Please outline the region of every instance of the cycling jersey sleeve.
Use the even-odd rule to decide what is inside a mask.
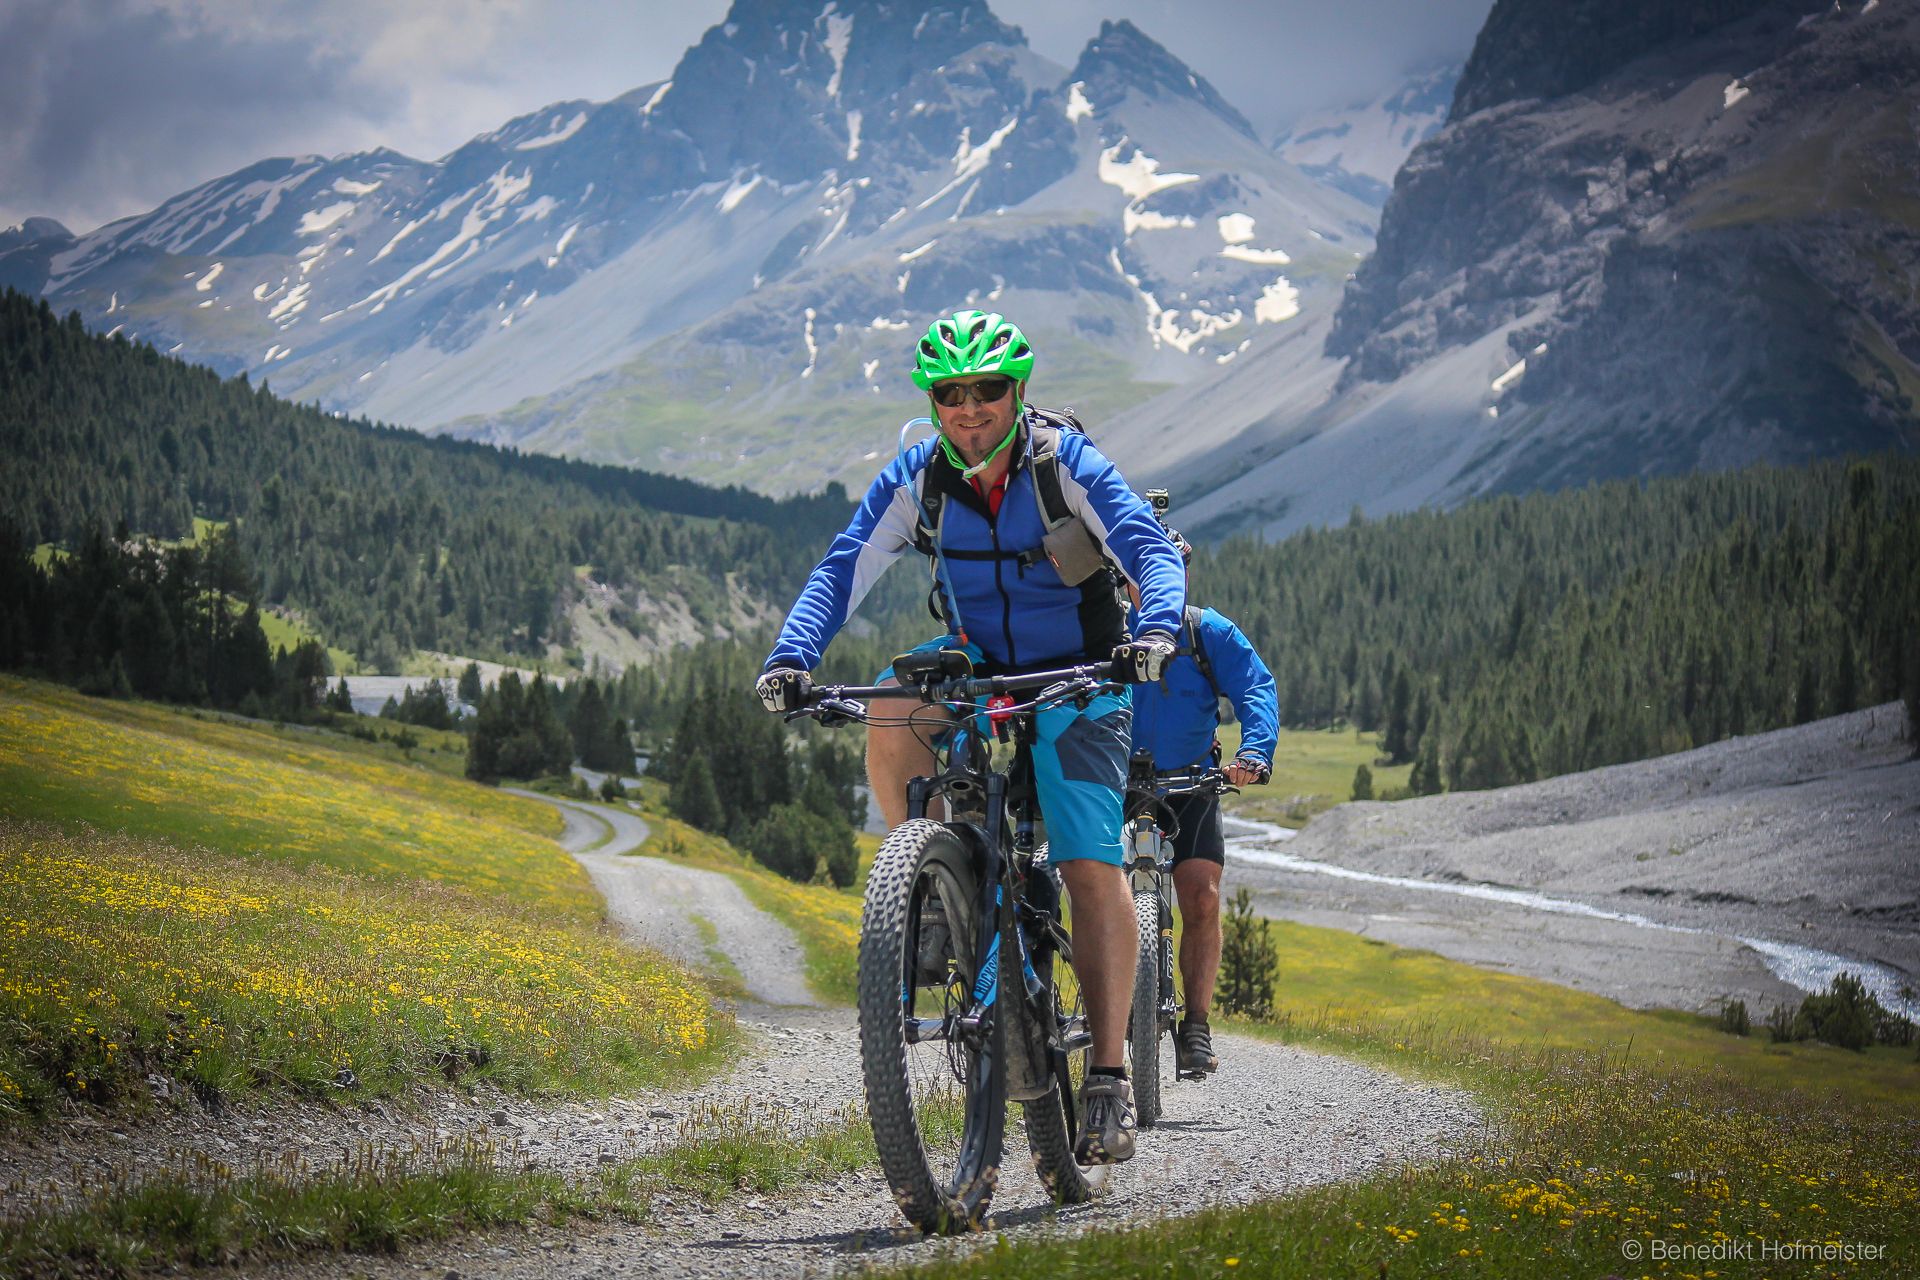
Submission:
[[[1142,595],[1138,613],[1141,632],[1158,631],[1177,637],[1183,618],[1185,606],[1185,569],[1178,551],[1152,514],[1150,506],[1129,487],[1115,465],[1097,450],[1083,434],[1063,434],[1059,449],[1061,488],[1070,508],[1082,519]]]
[[[930,456],[931,442],[922,441],[886,467],[869,488],[846,530],[838,535],[797,596],[765,667],[787,666],[810,670],[817,666],[828,644],[885,569],[912,544],[917,521],[914,480]]]
[[[1232,702],[1243,730],[1240,754],[1257,757],[1271,766],[1277,742],[1279,715],[1276,684],[1272,674],[1244,633],[1231,620],[1209,608],[1202,617],[1203,642],[1221,692]]]

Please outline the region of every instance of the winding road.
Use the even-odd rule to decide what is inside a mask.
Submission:
[[[710,947],[718,949],[739,977],[743,993],[754,1002],[771,1006],[809,1006],[816,1003],[804,980],[804,955],[792,932],[781,922],[753,905],[735,882],[724,874],[634,853],[650,835],[648,826],[640,817],[613,807],[585,804],[509,787],[510,792],[557,807],[567,825],[558,840],[585,868],[607,903],[610,917],[632,937],[699,968],[714,968]],[[711,944],[702,936],[701,921],[716,935]]]

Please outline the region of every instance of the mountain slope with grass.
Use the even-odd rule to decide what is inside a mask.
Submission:
[[[384,759],[348,738],[85,698],[52,686],[0,676],[0,886],[6,917],[0,1099],[13,1124],[78,1100],[137,1111],[151,1100],[148,1076],[169,1079],[209,1100],[404,1092],[424,1082],[471,1075],[520,1091],[607,1092],[713,1066],[730,1041],[729,1020],[713,1010],[700,980],[661,957],[621,945],[602,926],[602,908],[580,867],[550,840],[559,825],[544,806]]]
[[[1208,82],[1129,21],[1101,23],[1070,67],[1042,58],[982,1],[740,0],[681,57],[670,78],[604,102],[564,101],[506,123],[433,162],[391,153],[271,158],[177,195],[157,209],[77,236],[40,218],[0,238],[0,281],[81,311],[86,322],[340,410],[501,443],[790,492],[863,481],[899,423],[908,335],[932,313],[978,302],[1015,313],[1048,355],[1051,394],[1099,416],[1166,385],[1200,378],[1291,326],[1295,315],[1331,312],[1344,274],[1369,247],[1375,211],[1276,155]]]
[[[226,379],[139,345],[89,334],[77,318],[10,291],[0,296],[0,364],[10,387],[0,412],[0,529],[12,527],[14,558],[48,543],[77,547],[91,530],[187,538],[201,517],[226,523],[264,602],[285,611],[376,670],[394,671],[414,649],[568,660],[575,612],[586,607],[619,643],[607,642],[622,660],[753,623],[790,596],[812,553],[846,518],[843,493],[779,502],[739,489],[716,490],[675,478],[428,438],[287,403],[240,377]]]

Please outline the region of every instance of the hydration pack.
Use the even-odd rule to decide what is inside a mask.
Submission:
[[[1041,547],[1015,552],[945,550],[938,543],[946,495],[929,485],[926,471],[921,476],[914,548],[929,559],[935,581],[928,608],[937,620],[947,621],[940,597],[938,561],[941,557],[958,560],[1012,560],[1024,570],[1044,561],[1052,564],[1066,586],[1077,586],[1098,573],[1106,573],[1117,592],[1119,576],[1098,539],[1067,503],[1060,477],[1059,447],[1063,433],[1087,434],[1070,407],[1062,412],[1029,405],[1026,425],[1030,435],[1032,472],[1039,513],[1046,531]]]

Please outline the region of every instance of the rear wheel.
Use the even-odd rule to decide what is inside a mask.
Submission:
[[[1137,1124],[1142,1128],[1151,1128],[1161,1115],[1161,940],[1159,896],[1149,890],[1133,894],[1139,946],[1129,1026],[1131,1071]]]
[[[1005,1114],[1001,1018],[989,1016],[982,1027],[960,1023],[987,958],[979,956],[979,893],[968,851],[959,838],[941,824],[922,819],[906,823],[889,835],[872,866],[866,886],[858,964],[858,1000],[862,1066],[871,1124],[882,1169],[905,1218],[927,1232],[961,1232],[979,1223],[990,1202],[1003,1149]]]

